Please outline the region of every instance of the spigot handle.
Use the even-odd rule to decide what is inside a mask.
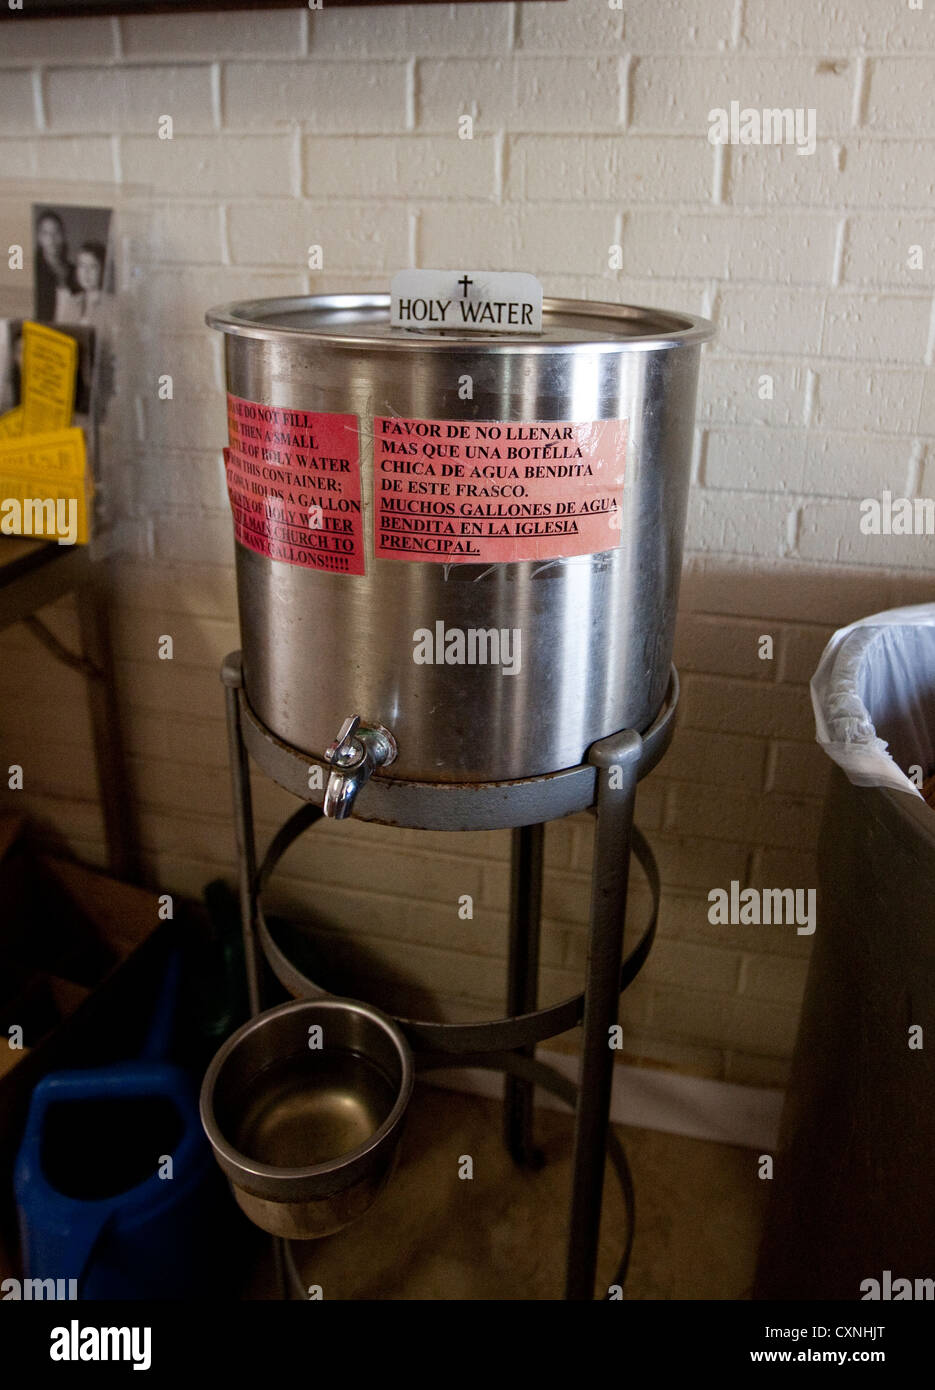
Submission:
[[[360,725],[360,715],[354,715],[345,720],[336,740],[327,749],[325,756],[328,762],[338,766],[349,761],[359,760],[363,750],[359,741],[355,736]]]

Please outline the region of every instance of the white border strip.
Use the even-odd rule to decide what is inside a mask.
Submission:
[[[610,1118],[615,1123],[751,1148],[761,1152],[772,1152],[776,1148],[784,1092],[689,1076],[658,1068],[616,1064],[614,1071]],[[423,1079],[437,1086],[496,1098],[503,1097],[504,1074],[481,1069],[465,1068],[425,1073]],[[575,1057],[541,1050],[536,1057],[569,1078],[577,1081],[579,1063]],[[568,1111],[558,1098],[537,1087],[535,1102],[547,1108]]]

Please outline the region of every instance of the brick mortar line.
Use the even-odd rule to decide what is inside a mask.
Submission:
[[[739,841],[710,836],[691,836],[677,830],[653,830],[646,831],[649,839],[658,838],[667,843],[683,843],[687,841],[706,843],[729,844],[748,849],[753,853],[760,851],[789,850],[796,847],[756,841]],[[29,791],[30,798],[54,801],[60,805],[93,809],[97,813],[100,809],[96,796],[86,797],[48,791],[41,786]],[[571,869],[546,867],[546,877],[590,883],[590,875]],[[215,816],[207,812],[195,816],[182,816],[181,820],[194,824],[206,824],[229,828],[229,817]],[[316,883],[322,887],[354,892],[358,890],[343,882],[320,877],[317,873],[298,881]],[[453,857],[452,864],[490,865],[495,864],[508,868],[508,861],[478,858],[468,854]],[[141,800],[138,804],[143,811],[155,815],[176,814],[178,807]],[[430,860],[438,858],[437,854],[408,845],[396,847],[409,858]],[[663,887],[690,897],[704,892],[675,882],[663,881]],[[255,828],[266,830],[278,828],[279,823],[255,817]],[[568,926],[582,925],[578,919],[565,919],[551,914],[551,921]],[[449,900],[422,896],[416,900],[426,904],[443,904]],[[395,900],[407,900],[406,893],[387,892],[382,895]],[[480,906],[496,912],[501,910],[486,903],[481,896]],[[150,759],[137,759],[149,763]]]
[[[233,64],[308,66],[383,64],[413,60],[420,63],[531,64],[550,60],[556,64],[570,58],[586,61],[608,63],[615,57],[704,63],[719,62],[727,67],[774,61],[801,65],[828,60],[829,45],[799,47],[765,44],[749,45],[743,36],[743,46],[727,49],[699,46],[688,39],[664,46],[631,45],[625,36],[612,40],[619,52],[596,37],[586,46],[576,47],[573,43],[540,47],[520,43],[513,48],[492,47],[482,51],[455,48],[434,52],[405,49],[365,53],[318,52],[313,42],[302,52],[301,35],[299,52],[291,47],[256,54],[248,49],[225,52],[216,60]],[[0,68],[23,69],[41,64],[62,71],[171,66],[197,66],[217,56],[196,54],[185,48],[159,48],[147,53],[129,53],[115,44],[115,51],[93,57],[58,54],[52,58],[16,57],[0,63]],[[935,55],[935,43],[900,50],[865,46],[856,41],[836,55],[845,64],[922,62]],[[119,23],[134,16],[110,17]]]
[[[287,262],[245,262],[232,262],[230,269],[244,273],[285,278],[289,275],[304,274],[300,262],[291,265]],[[216,268],[209,262],[161,261],[150,265],[150,271],[165,274],[177,274],[181,269],[194,276]],[[332,279],[342,275],[374,279],[382,277],[388,281],[391,272],[389,268],[377,270],[362,266],[355,265],[311,273],[318,277],[326,276]],[[722,282],[755,290],[776,287],[776,282],[767,280],[753,281],[726,280]],[[711,350],[710,356],[714,361],[743,360],[756,357],[756,353],[742,354],[735,351],[729,355]],[[913,370],[916,366],[923,368],[925,363],[890,361],[883,366],[883,370]],[[792,290],[820,290],[830,288],[826,283],[800,281],[788,286]],[[770,353],[768,360],[805,364],[801,355]],[[874,360],[867,358],[842,358],[823,359],[838,365],[858,365]],[[567,274],[567,271],[532,269],[543,280]],[[892,281],[875,285],[880,292],[901,289],[899,282]],[[886,431],[874,431],[879,437],[907,437],[905,431],[894,431],[888,436]],[[662,286],[669,281],[681,283],[681,277],[655,277]],[[804,428],[800,425],[788,426],[777,420],[766,428]],[[845,433],[843,426],[819,426],[829,432]],[[633,275],[627,279],[643,280],[648,277]],[[491,200],[490,204],[478,204],[492,209],[495,205]],[[607,282],[598,282],[598,286],[602,283],[609,289]],[[194,325],[189,331],[197,331]],[[702,421],[705,426],[710,422]],[[576,278],[592,278],[584,276]]]
[[[131,211],[146,204],[166,201],[207,205],[222,198],[239,207],[275,205],[285,209],[295,203],[309,203],[322,209],[371,206],[380,213],[388,206],[399,207],[422,203],[433,209],[441,207],[481,207],[500,202],[506,210],[524,208],[545,213],[549,211],[580,212],[581,200],[567,200],[501,197],[495,188],[489,192],[460,195],[455,199],[445,195],[345,195],[315,199],[291,194],[272,194],[265,197],[227,192],[213,194],[183,193],[175,197],[170,191],[144,199],[127,200]],[[657,199],[650,202],[628,201],[625,212],[664,217],[674,210],[687,216],[743,214],[751,220],[772,218],[769,205],[696,203],[675,199]],[[826,215],[829,222],[838,217],[855,215],[925,217],[935,223],[935,210],[925,207],[893,206],[884,210],[853,205],[846,211],[826,205],[815,205],[804,210],[801,216]],[[841,277],[838,281],[833,278],[838,260],[838,231],[831,272],[825,280],[791,282],[793,287],[824,287],[830,290],[873,285],[909,288],[905,281],[869,280]],[[596,215],[612,209],[619,213],[621,199],[614,197],[587,199],[587,205]],[[766,284],[781,289],[783,283],[771,278],[751,280],[726,275],[714,278],[732,284]],[[632,273],[632,278],[653,279],[706,279],[711,277],[694,272],[670,276]],[[586,276],[625,275],[623,271],[578,271],[571,269],[562,273]],[[105,132],[98,132],[93,138],[104,140],[111,138]],[[82,135],[62,138],[83,139]],[[926,281],[921,288],[931,288]],[[782,216],[795,216],[783,211]]]
[[[742,149],[754,154],[777,147],[792,156],[791,146],[743,146],[711,145],[705,128],[689,129],[667,126],[632,126],[624,132],[619,126],[539,126],[529,129],[499,124],[483,131],[483,135],[491,135],[495,129],[511,140],[537,140],[544,143],[554,140],[615,139],[647,146],[650,142],[677,145],[702,145],[704,150]],[[859,142],[866,146],[883,145],[932,146],[935,142],[935,133],[898,126],[888,129],[862,126],[817,136],[817,150],[833,150]],[[392,139],[401,134],[423,138],[440,133],[440,129],[404,129],[401,125],[399,131],[389,131],[385,128],[362,132],[358,129],[305,132],[323,139]],[[0,62],[0,75],[30,72],[33,76],[68,70],[54,70],[47,64],[37,64],[32,67],[5,67]],[[232,126],[226,125],[219,131],[209,127],[201,131],[186,131],[175,139],[192,140],[238,132]],[[268,126],[248,125],[239,132],[270,136],[282,134],[282,126],[272,123]],[[188,66],[204,68],[206,74],[223,63],[222,58],[207,58]],[[43,133],[52,137],[69,133],[93,135],[94,131],[63,132],[52,129]],[[408,60],[399,59],[400,71],[408,71]],[[7,133],[2,139],[14,139],[13,133]],[[314,114],[309,114],[308,121],[314,121]]]
[[[448,957],[470,961],[480,961],[507,965],[507,956],[491,951],[472,951],[446,944],[441,946],[417,937],[395,937],[369,929],[350,932],[320,924],[315,922],[315,936],[327,936],[334,940],[345,941],[352,940],[355,944],[397,942],[402,947],[418,946],[442,958]],[[564,973],[572,973],[560,963],[547,964],[543,962],[541,968]]]
[[[418,125],[420,104],[420,91],[417,64],[414,58],[406,62],[405,79],[405,123],[407,132],[413,132]]]
[[[625,139],[637,142],[664,141],[694,143],[711,152],[720,147],[709,145],[705,130],[690,131],[660,127],[629,126],[625,128],[615,124],[601,124],[587,128],[511,126],[499,123],[481,129],[480,134],[489,135],[501,130],[509,139],[572,139]],[[299,123],[305,133],[326,138],[390,138],[395,135],[440,136],[452,133],[451,123],[432,125],[418,123],[412,129],[402,125],[395,129],[383,127],[315,130],[312,126],[315,116],[311,114]],[[858,133],[847,129],[823,137],[818,143],[820,148],[827,144],[848,144],[858,138],[869,143],[900,143],[930,146],[934,139],[924,131],[915,132],[904,126],[889,130],[861,129]],[[282,130],[274,124],[237,126],[226,124],[216,133],[225,134],[275,135]],[[187,131],[187,139],[212,134],[213,128]],[[52,129],[49,134],[81,133],[94,134],[93,130],[69,132]],[[750,146],[745,148],[760,150],[773,147]]]
[[[569,128],[517,130],[500,125],[482,131],[481,136],[487,140],[499,133],[508,140],[545,143],[550,141],[621,140],[638,146],[644,144],[664,144],[701,145],[713,154],[719,149],[731,150],[733,146],[708,144],[704,131],[688,132],[677,130],[628,130],[624,135],[618,126],[605,131]],[[914,150],[935,146],[935,135],[899,129],[891,132],[863,131],[859,134],[847,133],[819,138],[818,150],[851,145],[858,139],[868,145],[908,145]],[[363,139],[394,140],[403,135],[422,140],[440,134],[442,130],[375,129],[363,132],[337,129],[325,131],[307,129],[299,122],[303,135],[307,138],[337,141],[355,141]],[[285,134],[283,125],[272,124],[268,127],[250,126],[237,129],[231,126],[184,132],[175,136],[175,143],[179,144],[240,134],[269,139]],[[40,133],[48,139],[101,134],[98,130],[63,131],[49,128]],[[4,69],[0,66],[0,74],[27,70],[38,76],[44,69]],[[0,133],[0,140],[20,139],[22,133]],[[749,146],[751,153],[775,147]],[[142,137],[148,133],[142,130],[123,134]],[[451,139],[458,138],[447,127]],[[214,64],[205,63],[206,70]]]
[[[762,424],[758,422],[744,423],[725,420],[721,422],[707,422],[702,426],[709,432],[729,432],[746,433],[754,431],[759,435],[764,430],[806,433],[813,437],[817,435],[843,441],[847,439],[866,439],[878,442],[897,439],[910,443],[916,439],[935,439],[935,434],[922,431],[911,433],[888,434],[880,431],[862,431],[838,427],[814,427],[808,430],[803,425],[787,425],[778,422],[774,424]],[[201,448],[200,453],[212,452]],[[853,364],[855,359],[846,359]]]
[[[786,503],[790,508],[810,506],[815,503],[827,508],[833,504],[852,503],[856,505],[868,496],[875,496],[879,494],[873,489],[862,494],[857,491],[845,493],[811,493],[806,495],[791,493],[774,493],[764,489],[696,484],[698,493],[726,496],[736,494]],[[710,550],[700,551],[692,549],[690,554],[725,554],[732,553],[725,550],[714,551]],[[920,442],[919,449],[911,448],[906,451],[906,458],[911,461],[917,456],[922,447]],[[808,561],[816,564],[833,562]],[[873,564],[872,568],[876,570],[878,566]]]
[[[355,895],[370,899],[379,899],[391,905],[396,903],[398,895],[369,888],[346,887],[346,891]],[[274,886],[299,885],[306,886],[310,882],[315,882],[319,880],[294,874],[277,874]],[[501,919],[504,925],[508,925],[509,913],[507,909],[485,908],[491,916]],[[567,930],[567,925],[560,923],[560,919],[553,918],[549,919],[544,915],[543,922],[550,919],[559,930]],[[439,900],[419,898],[415,901],[428,905],[435,906],[439,904]],[[330,884],[330,887],[338,888],[343,885]],[[455,903],[455,916],[457,912],[457,904]]]
[[[867,212],[880,218],[922,212],[935,222],[935,208],[928,206],[891,205],[883,209],[861,208],[852,204],[830,204],[774,208],[767,205],[745,203],[716,205],[709,202],[675,199],[670,202],[660,199],[641,202],[611,195],[589,200],[588,207],[594,206],[599,214],[608,208],[663,217],[673,207],[677,207],[687,216],[708,216],[713,220],[775,220],[777,215],[791,219],[822,218],[832,227],[841,216],[849,216],[856,212]],[[349,204],[373,203],[383,206],[384,202],[445,204],[456,207],[485,201],[489,195],[439,195],[435,198],[424,195],[401,194],[392,200],[376,196],[360,196],[322,197],[319,201],[322,207]],[[582,199],[571,196],[564,198],[527,198],[505,199],[505,207],[518,209],[530,207],[580,212]],[[314,198],[301,198],[286,193],[268,196],[246,195],[238,201],[260,205],[268,203],[315,202]],[[208,199],[212,195],[192,195]],[[690,273],[677,278],[692,278]]]
[[[935,574],[935,565],[923,567],[917,562],[898,565],[882,561],[878,564],[866,563],[859,566],[848,566],[853,569],[859,569],[862,575],[867,578],[885,576],[900,579],[906,576],[913,575],[921,579]],[[711,559],[721,558],[726,559],[757,558],[757,552],[752,552],[717,550],[691,550],[690,555]],[[835,576],[840,577],[839,573],[842,563],[833,559],[819,561],[801,556],[786,555],[778,558],[787,559],[801,566],[821,565],[835,571]],[[754,680],[753,684],[767,684],[768,683]],[[920,540],[920,536],[913,536],[911,540]]]

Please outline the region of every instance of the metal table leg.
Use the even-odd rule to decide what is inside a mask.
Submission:
[[[256,855],[249,762],[249,757],[242,737],[240,695],[243,682],[241,661],[238,653],[228,657],[222,665],[221,678],[225,691],[229,755],[232,782],[238,866],[240,913],[250,1016],[256,1016],[261,1010],[261,983],[256,934]],[[289,1297],[286,1269],[285,1240],[274,1236],[272,1242],[274,1276],[280,1301]]]
[[[512,830],[509,953],[508,960],[507,1013],[512,1016],[533,1012],[537,1006],[544,826],[537,824]],[[504,1139],[509,1152],[518,1164],[536,1168],[542,1166],[543,1156],[534,1146],[532,1133],[534,1088],[533,1083],[508,1074],[505,1083],[504,1108]],[[534,1045],[522,1049],[522,1055],[533,1059],[535,1051]]]
[[[261,1012],[260,983],[255,928],[256,857],[248,755],[242,738],[239,694],[242,683],[242,670],[239,653],[226,659],[222,667],[221,678],[225,688],[229,757],[231,771],[238,867],[240,912],[249,1007],[252,1017]]]
[[[107,607],[96,577],[90,577],[86,583],[76,588],[75,595],[94,744],[96,771],[112,873],[119,879],[137,883],[141,881],[136,812],[130,789],[121,730],[119,705],[116,694]]]
[[[593,1300],[613,1067],[609,1030],[618,1021],[620,974],[630,858],[630,844],[639,759],[642,741],[635,731],[625,731],[592,745],[588,758],[598,769],[598,794],[591,895],[589,948],[584,1009],[580,1091],[576,1115],[573,1176],[566,1278],[566,1299]]]

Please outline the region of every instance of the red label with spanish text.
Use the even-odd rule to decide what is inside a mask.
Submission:
[[[443,563],[493,563],[553,559],[607,551],[620,545],[627,421],[615,419],[586,422],[546,422],[458,421],[375,417],[374,426],[375,553],[378,558]]]
[[[267,558],[318,570],[357,575],[365,574],[361,500],[358,417],[350,414],[302,411],[250,402],[228,394],[229,448],[223,451],[236,540]]]

